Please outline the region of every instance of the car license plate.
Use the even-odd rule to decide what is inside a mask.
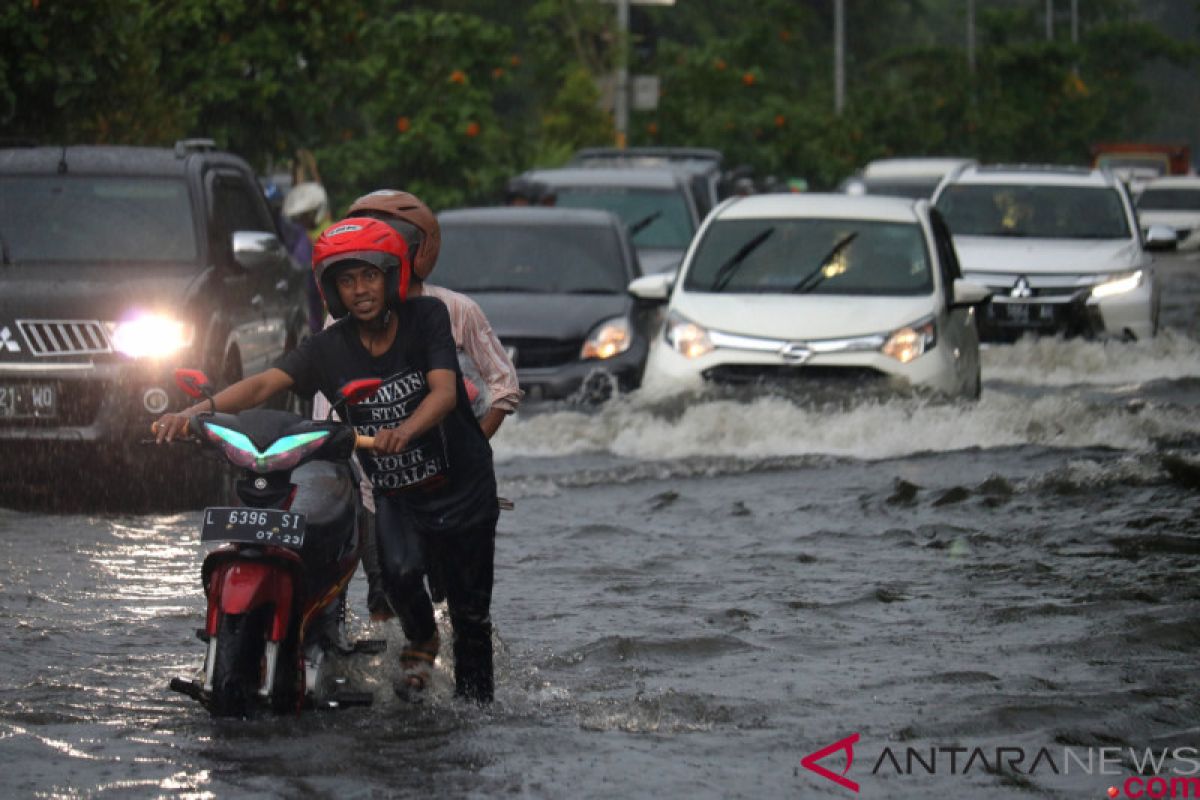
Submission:
[[[1025,323],[1029,321],[1031,308],[1031,304],[1021,303],[1011,303],[1005,305],[1007,319],[1012,322]]]
[[[281,510],[238,507],[211,507],[204,509],[201,536],[201,541],[237,542],[281,546],[298,550],[303,546],[306,524],[305,515]]]
[[[0,384],[0,419],[49,419],[57,416],[57,396],[56,385],[51,383],[21,383],[17,384]]]

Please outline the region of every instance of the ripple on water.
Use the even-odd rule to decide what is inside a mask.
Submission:
[[[765,710],[740,698],[722,698],[712,695],[704,695],[667,690],[653,693],[639,692],[632,698],[612,698],[580,704],[577,713],[579,727],[591,731],[616,731],[638,734],[683,734],[711,731],[718,728],[745,729],[769,729],[768,716]]]

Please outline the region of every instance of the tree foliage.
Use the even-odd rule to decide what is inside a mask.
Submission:
[[[731,164],[747,163],[761,174],[805,176],[815,187],[829,187],[866,160],[883,155],[967,154],[987,160],[1082,161],[1093,140],[1139,136],[1154,111],[1154,96],[1137,76],[1151,62],[1194,63],[1196,50],[1143,21],[1133,0],[1094,0],[1082,5],[1081,38],[1072,44],[1068,30],[1046,42],[1041,1],[979,7],[976,70],[969,72],[960,40],[963,4],[955,0],[891,0],[847,4],[847,105],[841,116],[832,111],[831,2],[687,0],[669,8],[635,8],[632,36],[619,36],[611,3],[541,0],[520,4],[488,0],[12,0],[0,7],[0,137],[58,143],[168,144],[182,136],[209,136],[263,168],[286,161],[301,147],[314,151],[337,210],[363,190],[388,186],[409,187],[438,207],[487,200],[511,174],[530,166],[562,163],[577,147],[612,143],[612,117],[601,107],[598,83],[626,53],[633,72],[659,75],[662,94],[657,109],[631,115],[630,143],[718,146]]]

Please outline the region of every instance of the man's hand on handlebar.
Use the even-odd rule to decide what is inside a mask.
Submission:
[[[157,421],[153,423],[151,427],[156,443],[171,442],[176,438],[182,438],[189,435],[191,416],[185,414],[171,413],[166,413]]]
[[[380,429],[375,435],[372,449],[378,454],[397,454],[408,446],[410,438],[402,427]]]

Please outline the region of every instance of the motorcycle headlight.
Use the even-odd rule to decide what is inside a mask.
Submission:
[[[933,318],[927,318],[894,331],[889,335],[880,349],[881,352],[903,363],[909,363],[930,350],[936,345],[936,328]]]
[[[668,315],[664,331],[665,340],[678,352],[688,358],[693,359],[701,357],[711,352],[715,349],[706,329],[692,322],[681,315],[672,312]]]
[[[108,331],[113,350],[134,358],[161,358],[172,354],[190,345],[194,334],[192,326],[167,316],[152,314],[143,314],[127,320],[108,323]]]
[[[1142,269],[1134,272],[1114,277],[1093,287],[1091,294],[1092,298],[1100,299],[1133,291],[1141,285],[1143,278]]]
[[[264,452],[259,451],[252,441],[243,433],[210,422],[203,425],[204,430],[209,439],[219,446],[229,461],[235,465],[259,473],[292,469],[307,455],[319,448],[330,434],[330,431],[315,431],[284,436],[275,442]]]
[[[624,317],[614,317],[603,322],[595,327],[584,342],[580,355],[581,359],[607,359],[627,351],[632,343],[632,330],[628,319]]]

